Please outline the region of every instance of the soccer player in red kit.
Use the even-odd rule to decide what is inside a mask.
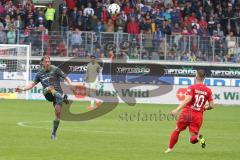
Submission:
[[[174,131],[172,132],[168,148],[165,152],[166,153],[167,153],[173,150],[174,145],[177,143],[180,132],[184,130],[188,127],[189,127],[189,131],[191,136],[189,141],[193,144],[200,142],[202,148],[205,148],[206,142],[203,136],[199,134],[199,131],[201,127],[203,119],[203,113],[205,110],[209,110],[213,109],[213,102],[212,93],[211,89],[210,89],[203,84],[203,82],[205,78],[205,71],[203,70],[198,70],[195,79],[196,77],[196,84],[192,85],[188,87],[184,101],[175,109],[171,111],[171,114],[176,116],[181,109],[182,109],[182,111],[177,122],[177,125]],[[205,106],[206,102],[210,103],[206,105]]]

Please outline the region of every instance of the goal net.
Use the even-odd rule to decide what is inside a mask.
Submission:
[[[0,44],[0,98],[7,99],[27,99],[28,97],[28,92],[25,92],[15,93],[15,88],[18,86],[24,86],[29,83],[30,73],[30,61],[30,46],[28,45],[18,45]]]

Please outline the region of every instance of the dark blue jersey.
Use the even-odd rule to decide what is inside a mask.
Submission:
[[[42,68],[41,68],[36,75],[35,80],[34,78],[34,83],[36,84],[40,82],[42,85],[44,90],[44,92],[47,87],[54,87],[55,90],[61,93],[62,93],[61,85],[60,84],[66,76],[63,71],[59,68],[55,66],[51,65],[49,69],[50,70],[46,70]]]

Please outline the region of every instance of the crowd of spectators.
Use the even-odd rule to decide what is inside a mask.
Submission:
[[[149,59],[163,59],[189,61],[195,61],[200,60],[209,61],[213,60],[212,54],[215,54],[214,61],[230,61],[235,62],[239,61],[238,39],[235,37],[240,37],[240,0],[163,0],[63,0],[55,9],[51,3],[45,8],[36,8],[31,0],[24,1],[23,4],[15,4],[10,0],[0,0],[0,43],[7,43],[12,44],[21,42],[24,43],[31,41],[32,37],[29,35],[32,30],[47,31],[47,34],[40,37],[46,41],[49,41],[49,36],[52,30],[58,30],[61,34],[62,39],[68,38],[71,45],[72,56],[83,56],[89,53],[89,45],[83,46],[83,41],[88,39],[88,36],[83,37],[81,32],[85,31],[94,33],[96,44],[94,48],[94,52],[101,52],[101,57],[116,56],[120,52],[122,56]],[[132,35],[128,43],[121,37],[119,44],[114,44],[106,51],[107,46],[102,46],[106,43],[99,44],[99,38],[100,32],[125,34]],[[110,15],[107,11],[107,7],[112,3],[117,3],[121,8],[120,14],[114,15]],[[66,56],[66,41],[63,40],[58,42],[57,50],[60,51],[62,56]],[[116,45],[120,45],[120,49],[116,52]],[[53,23],[57,24],[57,27],[53,28]]]

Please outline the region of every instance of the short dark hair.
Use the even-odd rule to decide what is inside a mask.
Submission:
[[[96,58],[96,56],[92,55],[91,54],[90,58]]]
[[[197,75],[200,80],[204,80],[206,76],[206,74],[205,70],[199,69],[201,70],[197,70]]]

